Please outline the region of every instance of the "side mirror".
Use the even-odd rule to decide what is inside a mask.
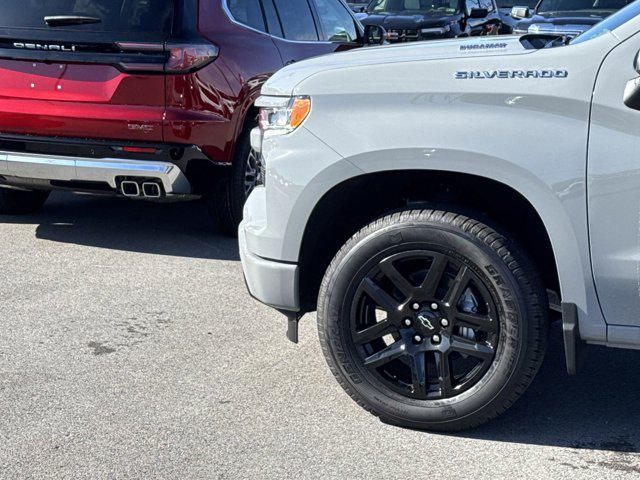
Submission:
[[[528,17],[530,12],[528,7],[516,6],[514,6],[510,12],[510,16],[516,19],[524,19]]]
[[[623,96],[623,101],[626,106],[632,109],[636,110],[640,110],[640,77],[627,81],[625,90]]]
[[[484,8],[472,8],[469,13],[469,18],[472,19],[481,19],[487,17],[488,13],[488,9]]]
[[[365,25],[364,30],[364,43],[368,45],[380,45],[384,44],[387,38],[387,33],[385,29],[381,26],[377,25]]]
[[[632,79],[627,82],[623,96],[623,101],[626,106],[632,109],[636,110],[640,110],[640,77]],[[640,73],[640,53],[639,51],[635,58],[634,63],[634,67],[636,72]]]

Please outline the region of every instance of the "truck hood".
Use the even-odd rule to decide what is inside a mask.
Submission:
[[[383,26],[386,30],[395,29],[418,29],[428,27],[432,27],[443,26],[459,16],[458,14],[430,13],[432,14],[371,14],[360,20],[365,25],[376,25]]]
[[[524,49],[519,36],[505,36],[503,37],[477,37],[425,42],[416,42],[404,44],[370,47],[313,58],[286,67],[275,73],[265,84],[262,89],[262,95],[281,96],[293,96],[296,86],[306,79],[318,73],[329,70],[333,70],[377,64],[390,64],[416,61],[458,58],[462,59],[470,57],[525,54],[536,51]]]
[[[586,23],[595,24],[609,16],[616,11],[614,10],[578,10],[576,11],[560,11],[542,12],[536,13],[534,17],[541,17],[545,20],[560,24],[563,22],[578,23]]]
[[[577,11],[573,12],[547,12],[535,14],[530,18],[522,21],[521,24],[550,23],[556,25],[587,25],[592,26],[598,23],[611,14],[613,11],[602,11],[597,15],[582,11]]]
[[[588,13],[591,11],[576,11],[574,12],[547,12],[535,14],[530,18],[518,22],[515,27],[518,30],[532,33],[565,34],[574,36],[584,32],[607,17],[613,11],[599,11],[598,15]]]

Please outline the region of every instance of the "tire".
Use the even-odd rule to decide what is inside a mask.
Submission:
[[[0,188],[0,215],[23,215],[35,213],[40,210],[50,195],[50,191],[30,191],[16,190],[4,188]]]
[[[451,212],[424,210],[396,213],[382,218],[362,229],[345,244],[332,261],[321,284],[318,302],[318,323],[320,342],[330,369],[346,392],[361,406],[387,423],[406,427],[440,431],[456,431],[475,427],[496,417],[513,404],[529,385],[541,365],[546,349],[548,326],[547,296],[537,273],[527,257],[517,245],[480,221]]]
[[[243,207],[249,195],[258,183],[260,176],[260,166],[257,158],[250,145],[250,129],[247,129],[239,138],[234,159],[231,170],[228,175],[220,179],[214,195],[206,198],[207,204],[214,221],[219,230],[226,235],[235,236],[243,216]]]

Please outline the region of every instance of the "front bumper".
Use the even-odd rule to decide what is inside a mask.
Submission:
[[[244,226],[241,225],[239,231],[239,249],[247,287],[251,295],[259,301],[274,308],[288,312],[299,312],[300,308],[298,287],[299,267],[295,264],[279,262],[262,258],[253,254],[248,250]]]
[[[244,209],[243,220],[239,228],[239,249],[246,283],[251,296],[263,303],[277,309],[291,313],[300,311],[299,292],[299,267],[293,263],[265,259],[251,252],[247,240],[247,230],[251,231],[254,236],[261,237],[265,230],[266,222],[266,187],[259,187],[254,190],[247,200]],[[257,154],[262,156],[262,146],[263,136],[259,128],[254,128],[251,132],[250,137],[252,147]]]
[[[302,313],[305,305],[301,304],[301,288],[304,278],[304,266],[300,265],[300,255],[307,224],[315,208],[326,193],[343,179],[355,176],[362,172],[302,126],[290,134],[261,136],[258,129],[253,131],[251,137],[253,148],[262,155],[263,164],[266,168],[265,185],[254,189],[244,207],[244,218],[239,231],[241,257],[248,288],[253,296],[260,301],[288,313]]]

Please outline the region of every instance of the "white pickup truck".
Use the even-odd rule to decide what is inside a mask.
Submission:
[[[640,75],[640,2],[634,2],[575,39],[537,35],[465,39],[374,48],[317,58],[285,68],[267,82],[260,97],[261,127],[253,132],[253,146],[260,152],[265,166],[265,184],[250,195],[240,233],[241,255],[250,294],[289,316],[289,338],[297,340],[297,322],[305,312],[317,311],[320,340],[329,366],[344,389],[362,406],[387,422],[419,428],[453,430],[473,427],[500,414],[522,394],[538,370],[544,356],[550,320],[563,320],[568,371],[575,373],[585,344],[640,348]]]

